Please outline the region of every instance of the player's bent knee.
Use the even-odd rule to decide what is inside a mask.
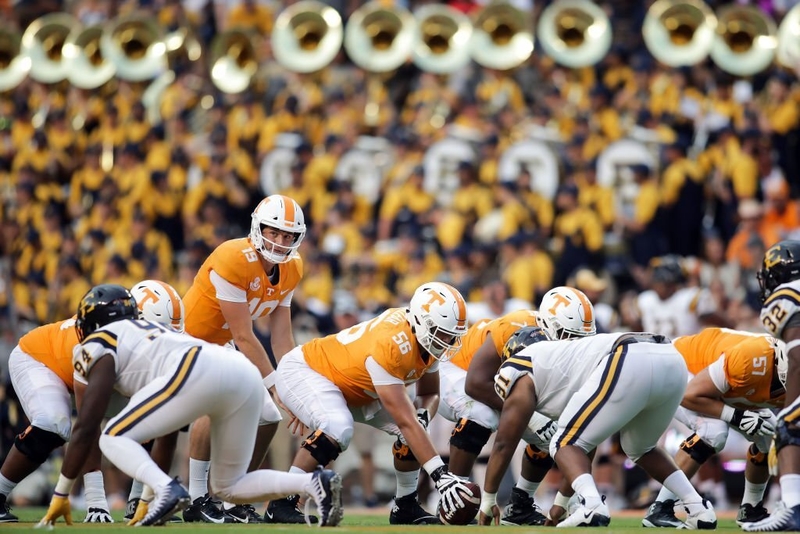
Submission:
[[[341,454],[342,450],[339,444],[335,442],[321,430],[317,430],[312,434],[303,442],[302,447],[308,451],[311,455],[319,464],[324,466],[335,460]]]
[[[550,469],[554,464],[554,462],[548,451],[544,451],[529,443],[526,447],[523,458],[534,466],[541,469],[546,470]]]
[[[751,443],[748,449],[747,454],[747,461],[755,466],[766,467],[768,466],[768,453],[761,452],[755,444]]]
[[[492,430],[466,418],[462,418],[452,431],[450,439],[450,445],[454,447],[475,455],[479,454],[491,436]]]
[[[269,394],[266,394],[261,413],[259,422],[259,426],[274,424],[280,422],[282,418],[277,406],[272,400]]]
[[[716,448],[703,440],[697,434],[693,434],[681,442],[680,449],[689,455],[693,460],[699,464],[703,464],[717,452]]]
[[[66,440],[56,433],[52,432],[33,426],[29,426],[24,432],[16,436],[14,443],[16,447],[21,453],[32,461],[38,464],[44,463],[48,458],[51,452],[64,444]]]
[[[794,425],[794,424],[783,419],[780,418],[775,432],[775,440],[776,450],[779,451],[784,447],[788,445],[796,446],[800,446],[800,428]]]

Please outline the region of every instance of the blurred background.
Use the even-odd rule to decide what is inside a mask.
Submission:
[[[754,275],[765,248],[781,238],[800,237],[800,86],[800,11],[792,0],[722,2],[617,0],[603,3],[539,0],[423,2],[204,0],[0,0],[0,384],[0,458],[26,422],[8,385],[5,361],[20,336],[35,326],[72,316],[82,295],[97,282],[131,286],[146,277],[168,281],[184,295],[206,255],[225,240],[246,235],[252,209],[266,194],[288,194],[303,206],[309,230],[301,250],[307,271],[292,304],[297,342],[337,331],[392,306],[403,306],[420,282],[447,280],[468,298],[470,320],[495,317],[519,308],[533,308],[549,287],[570,283],[585,291],[596,304],[600,330],[639,329],[647,319],[636,304],[640,292],[655,287],[664,300],[684,287],[702,289],[706,305],[696,312],[700,320],[758,332],[758,286]],[[386,504],[394,489],[389,438],[359,428],[356,443],[336,466],[347,473],[352,503]],[[604,488],[616,506],[647,506],[647,484],[624,466],[612,442],[601,456]],[[745,447],[739,442],[708,477],[719,509],[735,491]],[[51,465],[16,490],[14,505],[43,503],[59,466]],[[296,441],[280,433],[270,453],[273,467],[287,468]],[[124,506],[128,481],[110,471],[105,481],[114,506]],[[666,254],[680,264],[680,272],[667,280],[653,274]],[[439,420],[432,430],[444,455],[450,430]],[[664,322],[658,330],[669,335],[691,334]],[[268,341],[268,324],[256,324],[258,334]],[[557,477],[541,490],[546,503]],[[187,470],[183,459],[174,463],[177,474]]]

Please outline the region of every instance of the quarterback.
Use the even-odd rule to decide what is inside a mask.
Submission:
[[[439,388],[438,363],[454,357],[461,345],[461,339],[467,331],[466,304],[459,292],[448,284],[431,282],[417,288],[407,308],[390,308],[377,317],[330,336],[312,341],[292,350],[279,364],[276,386],[282,402],[313,432],[305,441],[296,455],[290,472],[307,472],[319,464],[326,465],[337,458],[350,444],[355,422],[365,423],[397,437],[393,450],[397,484],[395,503],[390,515],[390,524],[418,524],[439,523],[438,519],[423,509],[416,498],[420,465],[429,473],[442,497],[441,504],[446,514],[464,505],[460,494],[471,492],[461,480],[450,472],[437,454],[426,431],[431,414],[437,411]],[[267,516],[288,503],[273,502],[267,508]],[[407,385],[416,384],[415,400],[410,399]]]
[[[737,520],[740,526],[764,519],[768,513],[762,502],[769,477],[767,457],[777,421],[771,409],[783,406],[787,365],[783,343],[767,335],[716,328],[707,328],[699,334],[677,338],[673,343],[683,357],[692,376],[682,402],[674,417],[694,432],[681,445],[674,460],[690,479],[709,458],[724,449],[730,428],[745,436],[751,444],[748,450],[745,472],[745,489]],[[680,528],[684,524],[675,517],[676,495],[663,487],[642,523],[646,527]]]
[[[778,422],[775,435],[782,500],[769,517],[761,521],[744,525],[743,529],[747,531],[800,531],[800,448],[800,364],[800,295],[800,241],[784,240],[769,248],[764,255],[762,266],[757,275],[761,290],[762,308],[760,317],[765,330],[771,335],[785,342],[788,361],[785,407],[778,413]]]
[[[527,326],[550,328],[555,337],[579,337],[596,334],[592,304],[581,291],[567,287],[559,287],[551,290],[543,297],[538,313],[530,310],[519,310],[493,320],[482,320],[471,326],[464,338],[462,348],[451,361],[440,363],[441,399],[437,413],[457,424],[451,435],[449,470],[460,477],[468,477],[480,452],[498,426],[502,400],[494,391],[493,378],[501,364],[501,354],[506,343],[516,331]],[[533,497],[540,483],[553,463],[549,455],[550,439],[557,429],[555,422],[535,412],[523,435],[523,440],[527,443],[520,477],[511,495],[511,501],[504,511],[501,523],[507,525],[529,525],[544,524],[546,517],[534,502]]]
[[[271,195],[262,200],[252,214],[249,237],[230,240],[217,247],[202,265],[185,297],[187,333],[205,341],[221,345],[233,343],[258,369],[268,390],[274,382],[273,367],[264,348],[254,333],[253,320],[269,315],[272,348],[277,361],[294,347],[290,308],[294,291],[302,277],[303,263],[297,252],[306,233],[304,215],[296,201],[283,195]],[[190,492],[194,503],[183,513],[185,521],[220,522],[261,522],[260,518],[251,505],[234,506],[228,503],[224,514],[218,509],[209,496],[207,482],[210,463],[210,439],[208,418],[201,418],[192,427],[190,433]],[[250,468],[259,468],[281,418],[280,413],[268,394]],[[303,513],[295,510],[285,522],[304,522]]]
[[[620,432],[622,447],[628,457],[680,497],[688,513],[687,525],[692,528],[716,528],[716,517],[710,505],[699,496],[685,475],[656,443],[671,421],[685,391],[688,373],[680,353],[662,336],[643,333],[599,334],[578,339],[549,341],[546,335],[531,335],[527,327],[514,334],[532,344],[514,354],[504,350],[505,359],[495,378],[496,391],[504,401],[497,433],[487,469],[479,521],[484,524],[499,523],[500,512],[496,504],[496,491],[518,442],[534,410],[557,420],[559,427],[551,442],[550,452],[566,480],[578,496],[580,507],[565,519],[550,517],[559,527],[606,526],[610,523],[610,513],[591,476],[589,453],[615,432]],[[509,343],[519,346],[513,336]]]
[[[317,503],[321,526],[335,526],[341,521],[341,478],[332,471],[319,469],[310,474],[299,475],[266,470],[246,472],[256,437],[257,422],[264,405],[265,392],[258,370],[239,352],[177,333],[159,324],[140,319],[136,303],[129,291],[120,286],[108,284],[94,287],[81,301],[75,324],[79,344],[73,351],[74,382],[83,389],[84,403],[79,411],[72,437],[49,508],[40,525],[52,525],[62,516],[71,524],[69,496],[74,480],[99,436],[99,446],[106,458],[128,475],[153,489],[155,496],[138,525],[162,525],[173,513],[186,507],[190,501],[189,494],[177,480],[171,478],[157,466],[140,443],[174,432],[202,415],[208,415],[211,423],[212,459],[214,463],[211,484],[215,492],[231,502],[245,502],[300,492],[308,493]],[[111,419],[100,434],[99,427],[113,389],[131,399],[118,415]]]

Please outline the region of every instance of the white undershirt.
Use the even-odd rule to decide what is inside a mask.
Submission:
[[[213,270],[211,270],[209,276],[211,284],[213,285],[216,291],[216,298],[223,301],[239,303],[247,303],[247,298],[246,291],[224,279]]]
[[[399,384],[405,386],[406,384],[404,381],[392,375],[371,356],[368,356],[365,362],[365,366],[371,378],[373,385],[379,386]],[[427,374],[439,371],[439,363],[437,360],[430,368],[426,370],[426,374]]]
[[[720,392],[725,393],[730,390],[730,384],[727,382],[724,369],[724,364],[725,356],[723,355],[714,362],[707,368],[711,379],[715,386]]]

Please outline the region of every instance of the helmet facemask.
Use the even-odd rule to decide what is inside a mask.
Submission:
[[[264,259],[274,264],[286,263],[295,257],[304,237],[305,233],[293,233],[294,239],[291,245],[286,246],[271,240],[263,235],[265,229],[273,229],[283,233],[284,230],[265,224],[260,223],[254,213],[252,220],[250,239],[254,247]]]

